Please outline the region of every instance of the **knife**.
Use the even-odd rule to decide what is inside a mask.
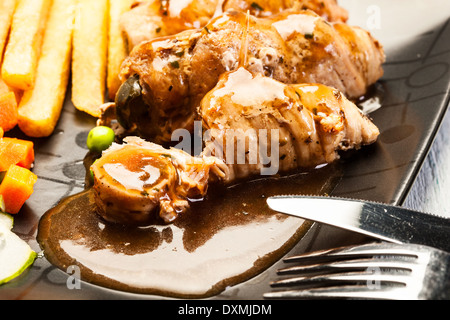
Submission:
[[[268,206],[274,211],[341,228],[356,232],[375,238],[394,243],[409,243],[426,245],[450,252],[450,219],[405,208],[386,204],[359,200],[330,197],[310,196],[274,196],[267,199]]]

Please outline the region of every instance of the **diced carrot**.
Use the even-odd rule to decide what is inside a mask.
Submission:
[[[2,127],[0,127],[0,139],[3,138],[4,134],[4,131]]]
[[[11,165],[6,173],[5,177],[0,185],[0,195],[2,195],[5,203],[5,208],[7,213],[13,214],[17,214],[32,194],[34,185],[37,181],[37,176],[29,170],[15,165]]]
[[[4,131],[8,131],[12,129],[17,125],[18,121],[18,109],[16,97],[14,92],[9,92],[4,94],[0,95],[0,126]]]
[[[21,140],[22,139],[3,137],[5,138],[0,139],[0,172],[5,171],[12,165],[17,165],[29,169],[31,168],[35,159],[34,146],[33,141]]]
[[[6,171],[9,167],[9,166],[15,162],[16,162],[15,157],[16,159],[15,155],[11,155],[10,151],[9,153],[11,143],[8,139],[2,138],[0,141],[0,172]]]
[[[19,89],[12,87],[8,86],[0,76],[0,95],[2,95],[10,92],[14,92],[16,98],[17,104],[18,105],[19,105],[21,98],[23,94],[23,91]]]
[[[11,139],[13,147],[11,148],[12,152],[17,154],[18,156],[18,162],[15,164],[26,169],[31,169],[33,165],[35,158],[34,147],[34,143],[31,141],[12,138],[2,138],[7,140]]]

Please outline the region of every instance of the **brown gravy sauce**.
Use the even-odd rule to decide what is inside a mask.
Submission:
[[[239,184],[231,187],[211,186],[207,197],[201,201],[192,202],[190,211],[178,218],[173,225],[165,225],[158,221],[148,227],[131,227],[109,224],[96,214],[90,189],[65,199],[57,206],[46,213],[41,219],[37,238],[47,259],[58,268],[65,270],[72,265],[80,266],[82,280],[101,286],[123,291],[181,298],[200,298],[216,295],[227,287],[243,282],[267,269],[289,251],[304,235],[311,224],[300,219],[275,213],[267,207],[266,198],[273,195],[290,194],[307,194],[322,195],[330,193],[342,177],[339,162],[305,173],[298,173],[283,177],[273,177]]]

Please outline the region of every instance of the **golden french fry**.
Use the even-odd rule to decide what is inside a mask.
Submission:
[[[0,3],[0,66],[1,64],[4,49],[7,42],[7,39],[9,32],[12,19],[16,6],[17,0],[2,0]]]
[[[2,0],[0,3],[0,65],[1,67],[3,56],[4,50],[6,46],[14,13],[17,5],[18,0]],[[19,102],[23,90],[18,89],[8,86],[0,76],[0,94],[10,92],[14,92],[16,96],[17,102]]]
[[[73,37],[72,72],[72,102],[77,109],[85,112],[95,117],[100,117],[100,107],[105,101],[106,82],[108,27],[108,0],[78,0],[78,4]]]
[[[50,10],[48,22],[42,46],[41,55],[37,66],[35,86],[32,90],[25,91],[21,100],[19,107],[19,126],[22,131],[29,136],[34,137],[46,137],[52,134],[59,118],[64,103],[71,65],[72,31],[74,16],[74,9],[76,4],[76,0],[53,0],[53,4]]]
[[[134,0],[110,0],[109,17],[109,33],[108,56],[107,83],[109,100],[114,100],[116,94],[121,84],[118,76],[120,71],[121,64],[127,55],[127,50],[125,40],[120,25],[120,16],[125,12],[129,10]]]
[[[4,84],[4,82],[1,78],[0,76],[0,95],[10,92],[9,88],[5,82]]]
[[[48,12],[51,2],[50,0],[21,0],[18,4],[12,20],[10,35],[8,43],[6,47],[2,69],[2,78],[9,86],[24,90],[28,90],[32,88],[34,83],[36,68],[48,14]]]

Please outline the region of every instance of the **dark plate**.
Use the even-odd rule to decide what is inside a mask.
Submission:
[[[449,0],[395,0],[341,0],[340,3],[350,11],[350,23],[370,30],[385,47],[387,58],[385,66],[385,75],[375,88],[375,93],[383,99],[382,107],[370,114],[381,131],[380,139],[375,145],[343,156],[344,176],[332,194],[339,196],[364,199],[402,205],[419,171],[442,121],[449,102],[450,62],[450,27],[449,19],[450,5]],[[85,145],[87,134],[95,124],[94,119],[76,110],[68,99],[55,133],[49,138],[36,140],[36,166],[34,171],[39,177],[34,193],[16,220],[14,231],[29,242],[35,251],[41,251],[35,239],[40,217],[63,198],[81,192],[84,188],[85,170],[82,162],[88,151]],[[147,299],[156,297],[119,292],[84,283],[81,290],[70,290],[67,285],[68,275],[41,258],[37,260],[31,269],[18,278],[0,288],[0,299]],[[329,227],[315,225],[288,255],[314,249],[327,248],[366,241],[363,237]],[[261,299],[263,293],[270,290],[268,283],[276,277],[276,269],[282,265],[280,261],[261,274],[244,283],[230,288],[215,298],[222,299]],[[11,133],[24,138],[18,131]]]

